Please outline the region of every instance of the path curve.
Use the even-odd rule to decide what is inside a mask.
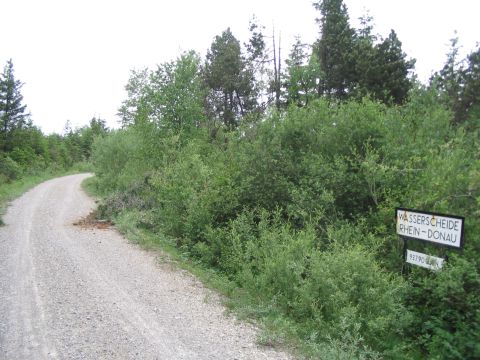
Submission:
[[[230,316],[226,316],[217,296],[185,271],[161,266],[155,256],[128,242],[113,229],[82,229],[72,223],[91,212],[95,204],[81,189],[80,184],[90,174],[80,174],[53,179],[37,186],[12,203],[4,217],[6,225],[0,229],[0,359],[235,359],[290,359],[290,355],[256,345],[256,331],[252,326],[240,323]]]

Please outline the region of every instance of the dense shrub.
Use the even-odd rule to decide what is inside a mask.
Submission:
[[[479,234],[480,171],[478,134],[451,125],[451,113],[441,106],[434,91],[420,88],[412,92],[410,101],[402,106],[388,108],[372,101],[335,103],[320,100],[303,107],[271,112],[262,122],[248,124],[234,132],[208,132],[201,128],[185,133],[173,133],[148,123],[141,123],[96,141],[93,152],[100,189],[114,196],[105,204],[117,213],[127,208],[144,213],[151,230],[173,238],[184,253],[223,274],[258,301],[287,319],[297,334],[326,358],[478,358],[479,308]],[[419,242],[411,243],[415,248],[443,256],[450,254],[450,260],[445,270],[434,274],[424,269],[414,269],[403,276],[402,244],[395,234],[394,208],[399,206],[466,216],[466,245],[463,252],[456,255]]]
[[[480,328],[480,274],[478,270],[478,262],[469,262],[459,256],[450,257],[450,262],[441,272],[421,277],[415,276],[408,293],[409,297],[407,303],[416,315],[411,334],[416,340],[427,357],[434,359],[475,359],[480,358],[480,344],[479,340]]]
[[[1,181],[2,183],[12,181],[10,180],[15,180],[21,173],[21,167],[12,159],[8,156],[1,154],[0,159],[0,171]]]
[[[126,131],[121,130],[113,132],[107,138],[99,138],[94,142],[92,160],[95,165],[95,169],[99,182],[99,188],[106,192],[116,190],[124,190],[129,187],[130,183],[135,181],[142,177],[146,170],[145,161],[141,155],[140,151],[142,139],[140,135],[134,131]]]

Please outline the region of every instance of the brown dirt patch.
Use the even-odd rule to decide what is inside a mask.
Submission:
[[[97,219],[96,216],[96,212],[94,211],[90,213],[90,214],[83,218],[73,223],[74,226],[78,226],[87,229],[92,229],[90,228],[99,229],[107,229],[114,225],[112,221],[108,220]]]

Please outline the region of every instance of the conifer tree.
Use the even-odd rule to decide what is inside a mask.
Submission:
[[[238,124],[240,118],[256,107],[256,98],[254,92],[252,78],[250,72],[246,71],[246,65],[242,53],[240,43],[234,36],[229,28],[220,35],[216,37],[207,53],[204,74],[206,83],[210,91],[208,98],[208,107],[213,113],[212,115],[219,117],[227,129],[234,129]]]
[[[5,66],[3,72],[0,76],[0,132],[2,136],[2,146],[4,151],[9,149],[9,135],[12,131],[26,127],[28,124],[28,119],[29,115],[25,113],[27,106],[22,104],[23,96],[20,91],[23,85],[19,80],[15,80],[12,60],[10,59]]]
[[[352,56],[352,52],[354,45],[354,30],[350,27],[348,14],[346,5],[340,0],[322,0],[314,3],[314,7],[321,12],[321,18],[316,21],[320,24],[321,36],[315,45],[315,52],[318,57],[320,68],[322,73],[322,77],[318,87],[318,95],[329,95],[341,99],[346,98],[354,80],[354,60]]]
[[[320,11],[321,18],[316,21],[320,24],[321,36],[315,45],[314,51],[318,58],[320,72],[317,92],[319,96],[325,95],[342,100],[349,98],[360,98],[368,95],[389,104],[400,104],[404,102],[412,85],[410,72],[414,67],[414,60],[408,59],[402,48],[396,33],[392,30],[388,37],[377,44],[377,36],[372,34],[372,18],[367,14],[360,19],[362,27],[356,31],[350,27],[347,9],[342,0],[322,0],[314,3],[315,8]]]
[[[462,103],[465,109],[464,118],[458,119],[461,121],[470,119],[478,121],[480,118],[480,46],[468,55],[467,60],[467,66],[463,73],[463,76],[465,85],[462,98]]]
[[[443,68],[432,77],[431,84],[439,90],[444,104],[454,113],[454,123],[459,124],[464,123],[465,121],[474,117],[478,119],[480,112],[480,47],[469,54],[466,59],[458,59],[459,48],[458,43],[458,38],[451,39],[451,47],[450,51],[447,55],[447,60]]]
[[[409,76],[411,70],[414,68],[415,60],[411,59],[407,60],[407,56],[402,49],[402,44],[398,38],[395,31],[391,30],[389,36],[381,43],[377,45],[376,61],[378,81],[372,85],[371,91],[374,93],[376,98],[386,103],[391,102],[395,104],[400,104],[404,103],[407,97],[408,93],[412,86],[412,81]]]

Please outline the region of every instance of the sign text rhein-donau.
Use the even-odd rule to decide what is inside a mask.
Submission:
[[[463,247],[463,240],[464,218],[455,216],[422,212],[400,208],[396,208],[396,214],[397,234],[404,237],[422,240],[432,242],[441,245],[457,248]]]

